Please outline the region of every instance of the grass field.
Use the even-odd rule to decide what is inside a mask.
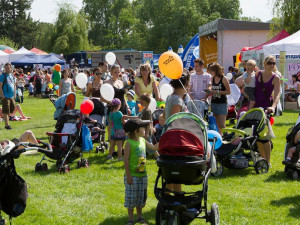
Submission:
[[[95,150],[90,153],[85,153],[84,157],[89,159],[91,167],[76,169],[76,163],[71,164],[71,172],[67,174],[59,174],[54,164],[48,163],[49,171],[36,173],[34,169],[36,163],[40,161],[42,154],[30,155],[22,155],[16,162],[17,173],[27,182],[29,195],[25,213],[13,220],[13,224],[21,225],[36,224],[97,224],[116,225],[125,224],[127,220],[127,210],[123,207],[124,199],[124,192],[123,177],[124,171],[122,162],[114,161],[106,161],[107,152],[103,154],[96,154]],[[213,202],[218,203],[220,210],[221,224],[300,224],[300,204],[299,181],[290,181],[285,178],[282,164],[285,141],[285,136],[289,127],[294,124],[298,116],[298,112],[285,112],[283,116],[275,118],[274,130],[276,137],[273,142],[274,146],[271,157],[272,167],[268,173],[263,175],[256,175],[254,168],[250,168],[243,170],[225,170],[223,175],[217,178],[211,177],[209,183],[208,201],[210,206]],[[19,137],[21,133],[28,129],[32,130],[38,139],[46,141],[47,139],[45,132],[54,130],[55,121],[53,119],[54,107],[48,99],[26,99],[22,107],[27,116],[32,116],[31,120],[25,121],[11,122],[12,130],[8,131],[4,129],[4,122],[0,123],[1,139]],[[155,224],[155,210],[157,202],[153,194],[154,183],[157,173],[157,167],[154,160],[148,160],[147,164],[149,181],[147,205],[144,209],[144,216],[150,224]],[[77,109],[84,96],[78,93],[77,100]],[[204,224],[204,220],[196,220],[191,224]],[[198,187],[185,187],[194,190]],[[7,215],[2,215],[7,219]]]

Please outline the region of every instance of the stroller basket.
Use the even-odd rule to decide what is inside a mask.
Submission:
[[[168,183],[182,184],[189,185],[194,185],[202,183],[204,178],[207,167],[207,162],[200,157],[194,156],[179,156],[161,155],[157,160],[157,165],[161,170],[162,176],[166,181]]]

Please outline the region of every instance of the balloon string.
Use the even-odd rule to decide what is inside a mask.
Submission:
[[[202,118],[202,116],[199,111],[195,104],[194,103],[194,102],[191,98],[188,92],[182,83],[180,79],[179,80],[179,81],[181,84],[186,93],[189,97],[190,98],[192,103],[196,110],[199,116],[203,119],[205,118]]]

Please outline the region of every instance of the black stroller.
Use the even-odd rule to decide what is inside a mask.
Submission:
[[[159,202],[156,209],[156,224],[179,224],[189,224],[196,218],[204,219],[212,224],[219,224],[219,209],[217,204],[213,203],[211,207],[211,211],[208,210],[207,203],[208,179],[211,172],[211,164],[213,159],[208,141],[205,122],[199,117],[193,114],[187,113],[177,113],[169,118],[166,123],[160,142],[159,148],[160,156],[157,160],[157,164],[159,168],[157,177],[155,183],[154,193]],[[195,192],[176,192],[168,189],[166,184],[175,184],[196,185],[203,184],[203,189]],[[158,184],[161,179],[161,185]],[[215,138],[212,142],[215,143]]]
[[[99,146],[96,147],[96,153],[102,152],[103,154],[108,148],[108,142],[105,141],[105,134],[106,114],[106,108],[99,98],[90,98],[90,100],[94,103],[94,107],[93,111],[89,114],[89,118],[97,121],[98,122],[94,124],[90,123],[87,124],[91,132],[93,143],[99,143]],[[99,128],[100,129],[95,129],[95,128]]]
[[[15,167],[14,160],[20,157],[20,154],[29,150],[36,150],[43,153],[47,153],[47,154],[52,152],[51,146],[49,144],[39,141],[39,144],[25,143],[20,143],[16,144],[16,145],[9,141],[9,145],[4,148],[0,147],[0,212],[4,211],[10,218],[20,216],[25,210],[26,202],[28,195],[26,182],[17,174]],[[3,220],[0,213],[0,225],[6,224],[4,218]]]
[[[300,150],[300,144],[299,140],[296,140],[297,142],[295,143],[295,137],[297,133],[300,129],[300,123],[299,123],[294,126],[290,128],[287,134],[286,138],[287,142],[286,143],[284,157],[284,161],[282,162],[285,166],[284,171],[286,175],[286,177],[294,180],[298,179],[300,176],[300,169],[296,167],[296,164],[299,158]],[[297,149],[296,150],[292,157],[290,162],[287,162],[286,159],[288,154],[288,150],[292,147],[294,147]]]

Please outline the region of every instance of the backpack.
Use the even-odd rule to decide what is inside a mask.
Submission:
[[[4,84],[7,83],[7,75],[5,74],[4,76],[4,73],[2,74],[4,77],[3,81],[2,90],[4,90]]]

